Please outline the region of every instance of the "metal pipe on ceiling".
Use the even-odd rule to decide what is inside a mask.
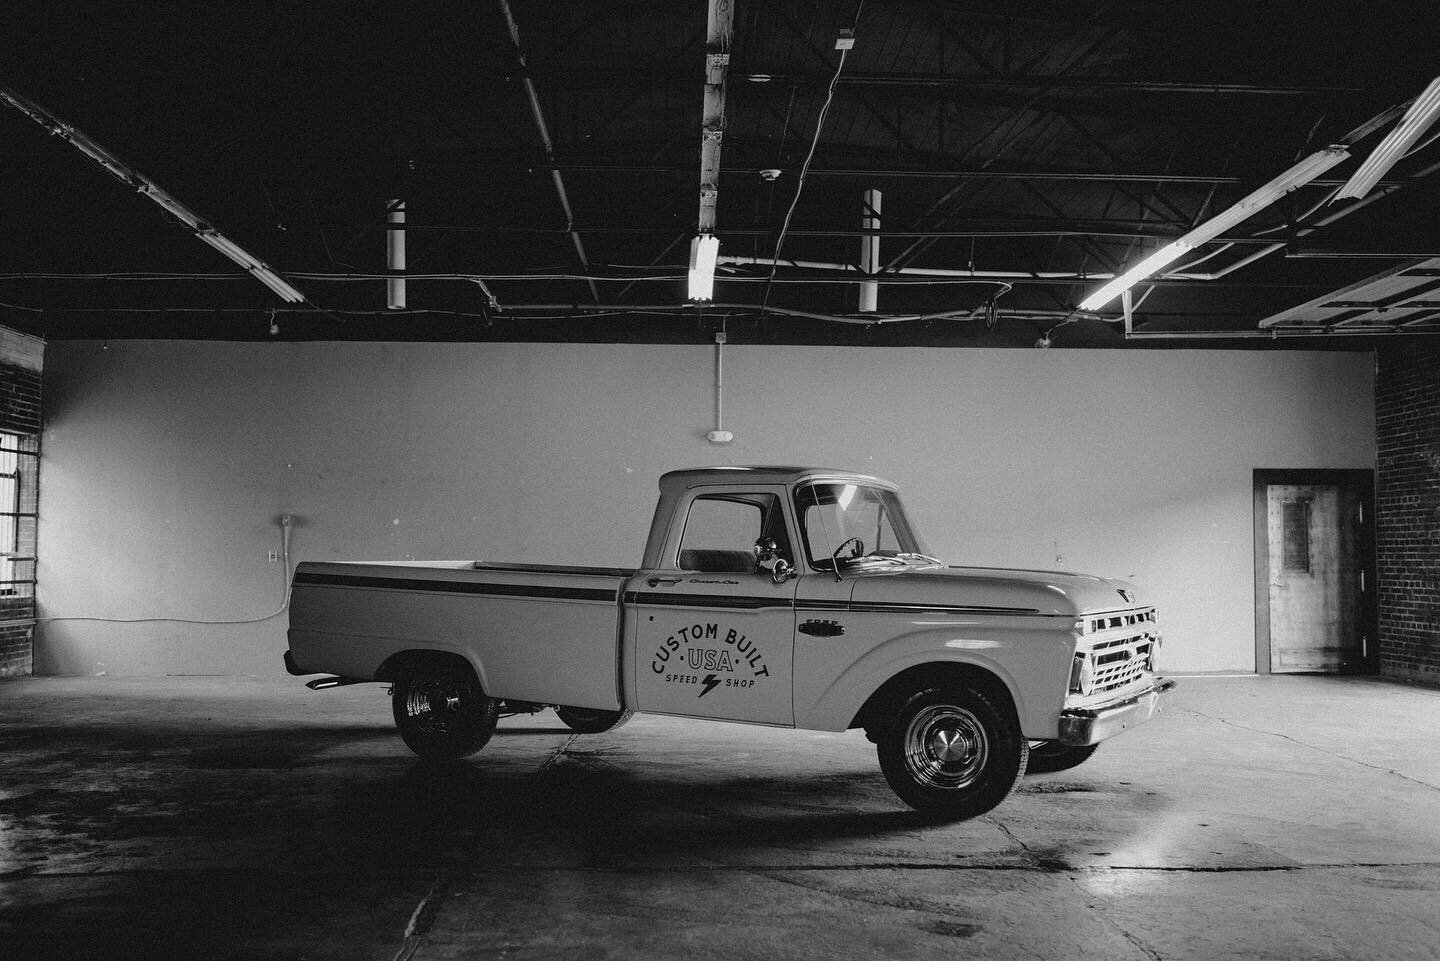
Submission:
[[[880,220],[882,197],[880,190],[871,188],[865,191],[862,209],[861,227],[864,232],[860,242],[860,269],[864,273],[871,276],[880,270]],[[876,312],[878,305],[878,284],[872,281],[860,285],[858,307],[860,312]]]
[[[878,273],[880,277],[895,275],[924,276],[951,278],[999,279],[1024,281],[1049,280],[1064,280],[1083,281],[1112,279],[1117,275],[1112,272],[982,270],[965,268],[916,267],[886,268]],[[1220,279],[1237,269],[1284,247],[1283,243],[1273,243],[1217,271],[1204,273],[1181,271],[1163,273],[1156,277],[1173,280],[1204,281]],[[870,273],[861,266],[845,263],[782,259],[780,265],[800,268],[864,274]],[[772,258],[737,255],[722,255],[717,259],[720,265],[739,265],[774,266],[777,262]],[[862,280],[862,285],[875,282]]]
[[[399,276],[406,268],[405,224],[406,216],[404,200],[395,199],[387,202],[387,272],[391,273],[386,282],[387,296],[387,308],[393,310],[405,309],[407,305],[406,292],[406,280],[404,276]]]
[[[538,97],[538,93],[528,71],[528,67],[517,24],[508,0],[497,0],[505,19],[530,108],[547,160],[551,161],[551,173],[557,196],[562,209],[573,245],[582,268],[587,274],[591,268],[579,231],[573,230],[574,216],[560,169],[553,164],[554,155],[553,144]],[[592,295],[598,303],[600,298],[596,284],[591,280],[587,280]]]

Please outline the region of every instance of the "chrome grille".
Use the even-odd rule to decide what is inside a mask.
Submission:
[[[1156,619],[1156,610],[1152,609],[1114,614],[1108,614],[1096,617],[1087,618],[1085,625],[1087,633],[1095,633],[1116,628],[1134,626],[1138,624],[1153,623]]]
[[[1094,669],[1091,693],[1096,694],[1120,689],[1138,680],[1149,669],[1154,638],[1149,634],[1138,634],[1103,641],[1094,645],[1091,652]]]

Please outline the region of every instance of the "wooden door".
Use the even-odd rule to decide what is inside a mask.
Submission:
[[[1363,620],[1365,577],[1361,554],[1364,501],[1360,493],[1340,484],[1270,484],[1266,486],[1270,672],[1338,673],[1359,670],[1366,660]]]

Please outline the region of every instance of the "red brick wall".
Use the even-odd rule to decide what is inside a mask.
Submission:
[[[1377,513],[1379,588],[1379,636],[1381,673],[1440,685],[1440,338],[1383,345],[1377,353],[1376,403],[1378,460]]]
[[[0,326],[0,430],[28,436],[21,444],[25,450],[37,450],[41,421],[41,374],[43,342]],[[33,591],[26,588],[0,598],[0,678],[32,674],[35,607]],[[25,470],[31,475],[23,488],[21,510],[33,513],[38,485],[34,472],[35,458],[27,456]],[[33,519],[21,526],[19,550],[32,555],[35,549]]]

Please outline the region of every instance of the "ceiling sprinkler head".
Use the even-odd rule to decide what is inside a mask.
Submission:
[[[779,168],[767,168],[759,170],[759,175],[761,179],[767,182],[773,182],[779,178],[782,172]]]

